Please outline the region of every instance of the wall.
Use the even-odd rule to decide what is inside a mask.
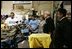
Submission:
[[[13,5],[12,1],[2,1],[2,3],[1,14],[9,14],[12,10],[13,12],[12,8],[13,10]]]
[[[36,10],[37,10],[40,16],[41,12],[42,14],[44,10],[46,10],[50,12],[51,12],[51,16],[53,16],[52,12],[53,14],[53,1],[33,1],[33,6],[35,9]]]
[[[52,12],[53,8],[53,1],[34,1],[31,3],[33,3],[31,7],[32,7],[36,8],[34,9],[40,12],[42,10],[47,10],[51,12]],[[2,5],[1,14],[9,14],[12,10],[13,12],[13,2],[11,1],[2,1]],[[25,7],[26,7],[26,6],[25,5]]]
[[[2,3],[1,14],[8,14],[12,11],[14,11],[14,12],[19,14],[20,12],[20,14],[25,12],[29,10],[27,10],[28,7],[28,9],[32,7],[31,3],[29,6],[29,4],[25,5],[27,4],[23,5],[22,3],[22,7],[23,6],[25,10],[24,11],[20,11],[15,8],[16,4],[14,7],[13,2],[14,1],[2,1]],[[21,5],[20,3],[19,5]],[[18,4],[17,3],[17,5],[18,5]],[[13,10],[13,8],[14,8],[14,9]]]

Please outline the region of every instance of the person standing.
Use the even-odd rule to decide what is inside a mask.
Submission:
[[[33,33],[38,33],[38,28],[39,24],[38,20],[37,20],[35,15],[33,15],[32,18],[32,20],[30,20],[29,25],[30,31]]]
[[[43,33],[43,25],[45,24],[45,20],[43,16],[40,17],[39,29],[39,33]]]
[[[50,12],[46,11],[44,13],[45,23],[43,28],[43,32],[46,33],[52,33],[54,30],[54,22],[50,15]]]
[[[51,12],[45,11],[44,13],[45,23],[43,27],[43,32],[51,35],[50,38],[51,36],[52,41],[50,45],[50,48],[54,47],[53,46],[53,41],[54,37],[53,39],[54,35],[54,31],[55,27],[54,24],[54,20],[51,18],[50,13]]]
[[[57,18],[58,21],[57,22],[55,34],[55,39],[54,37],[55,41],[54,43],[55,47],[56,48],[71,48],[71,24],[66,16],[67,11],[65,10],[67,9],[59,8],[57,11],[57,16],[58,20]]]

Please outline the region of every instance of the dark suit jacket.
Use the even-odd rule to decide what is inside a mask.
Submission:
[[[71,24],[67,18],[65,18],[63,19],[57,23],[55,35],[55,42],[57,42],[60,43],[58,42],[63,43],[67,45],[71,45]]]
[[[46,33],[52,32],[54,29],[54,22],[52,18],[50,17],[46,19],[46,22],[43,27],[43,32]]]

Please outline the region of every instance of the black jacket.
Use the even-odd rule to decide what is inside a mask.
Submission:
[[[67,18],[65,18],[63,19],[57,23],[55,35],[55,41],[57,44],[58,46],[59,44],[60,43],[71,46],[71,24]]]
[[[43,32],[46,33],[52,32],[54,29],[54,22],[52,18],[50,17],[48,18],[47,18],[45,23],[43,27]]]

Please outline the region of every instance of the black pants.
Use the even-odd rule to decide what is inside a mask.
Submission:
[[[29,36],[29,33],[23,33],[24,36]]]
[[[10,48],[10,45],[9,44],[5,42],[1,42],[1,48]]]
[[[53,32],[49,33],[52,35],[50,36],[52,41],[51,42],[49,48],[54,48],[54,33]]]
[[[4,42],[1,43],[1,47],[4,48],[16,48],[17,46],[16,40],[12,39],[14,40],[8,40]]]
[[[50,32],[50,36],[52,41],[51,42],[49,48],[54,48],[54,33],[52,32]],[[46,32],[48,35],[49,33],[48,31],[48,33]]]
[[[11,39],[11,44],[12,48],[17,48],[18,46],[18,44],[16,38],[12,40]]]

